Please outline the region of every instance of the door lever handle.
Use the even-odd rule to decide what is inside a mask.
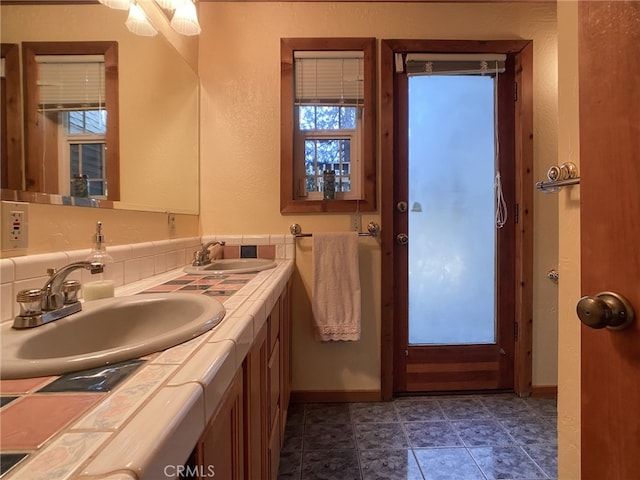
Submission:
[[[627,327],[633,322],[635,315],[634,309],[627,299],[621,295],[613,292],[602,292],[594,296],[584,296],[578,301],[576,310],[579,318],[585,325],[595,329],[608,328],[614,330],[621,330]]]

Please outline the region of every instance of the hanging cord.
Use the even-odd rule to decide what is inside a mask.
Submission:
[[[496,214],[495,212],[496,226],[498,228],[503,228],[506,223],[508,215],[506,202],[504,198],[502,187],[500,172],[498,171],[495,177],[495,182],[494,186],[496,202]]]
[[[499,166],[499,144],[498,121],[498,63],[497,61],[495,66],[494,89],[494,139],[495,161],[495,168],[496,170],[494,186],[495,198],[495,219],[497,228],[503,228],[507,221],[508,215],[507,207],[503,192]]]

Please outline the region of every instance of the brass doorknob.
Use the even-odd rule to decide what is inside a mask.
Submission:
[[[580,299],[577,304],[577,313],[580,320],[586,325],[595,329],[607,328],[615,330],[622,330],[631,324],[635,316],[634,309],[627,299],[621,295],[613,292],[602,292],[594,296],[585,296]]]
[[[404,233],[401,233],[397,235],[396,240],[398,244],[403,246],[408,244],[408,235]]]

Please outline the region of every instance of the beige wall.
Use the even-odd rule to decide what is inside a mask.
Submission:
[[[108,246],[154,241],[186,237],[194,237],[199,235],[199,217],[195,215],[175,215],[175,230],[170,230],[166,213],[148,212],[38,204],[30,204],[28,232],[29,248],[16,250],[1,250],[0,259],[26,255],[79,249],[92,248],[97,220],[102,222]]]
[[[558,307],[559,354],[558,359],[558,421],[559,465],[558,478],[565,480],[580,479],[580,323],[576,316],[575,305],[580,296],[580,187],[565,188],[558,196],[559,206],[559,271],[560,277]],[[578,52],[577,1],[558,1],[558,81],[559,129],[558,154],[559,161],[572,161],[579,167],[579,151]]]
[[[534,40],[534,109],[535,177],[542,179],[550,165],[557,163],[557,86],[556,6],[552,4],[501,4],[299,3],[202,2],[199,6],[201,26],[199,72],[202,86],[201,119],[201,226],[204,234],[287,233],[290,222],[300,223],[305,232],[349,229],[349,217],[344,215],[281,215],[279,211],[280,51],[280,37],[314,37],[369,36],[384,38],[499,39],[521,38]],[[311,268],[310,241],[304,240],[298,242],[294,294],[294,390],[377,390],[380,383],[380,249],[374,240],[363,240],[361,271],[363,280],[364,334],[361,341],[353,344],[323,344],[312,341],[310,320],[309,285]],[[534,305],[534,385],[555,385],[557,381],[557,286],[546,278],[546,271],[557,267],[558,197],[535,193]],[[371,218],[379,222],[379,215],[365,215],[364,224]]]

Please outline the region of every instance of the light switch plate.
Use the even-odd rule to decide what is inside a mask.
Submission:
[[[22,202],[16,202],[2,201],[2,250],[24,249],[28,248],[28,203]]]
[[[362,224],[362,219],[361,214],[357,213],[351,215],[351,231],[360,232],[361,232]]]

